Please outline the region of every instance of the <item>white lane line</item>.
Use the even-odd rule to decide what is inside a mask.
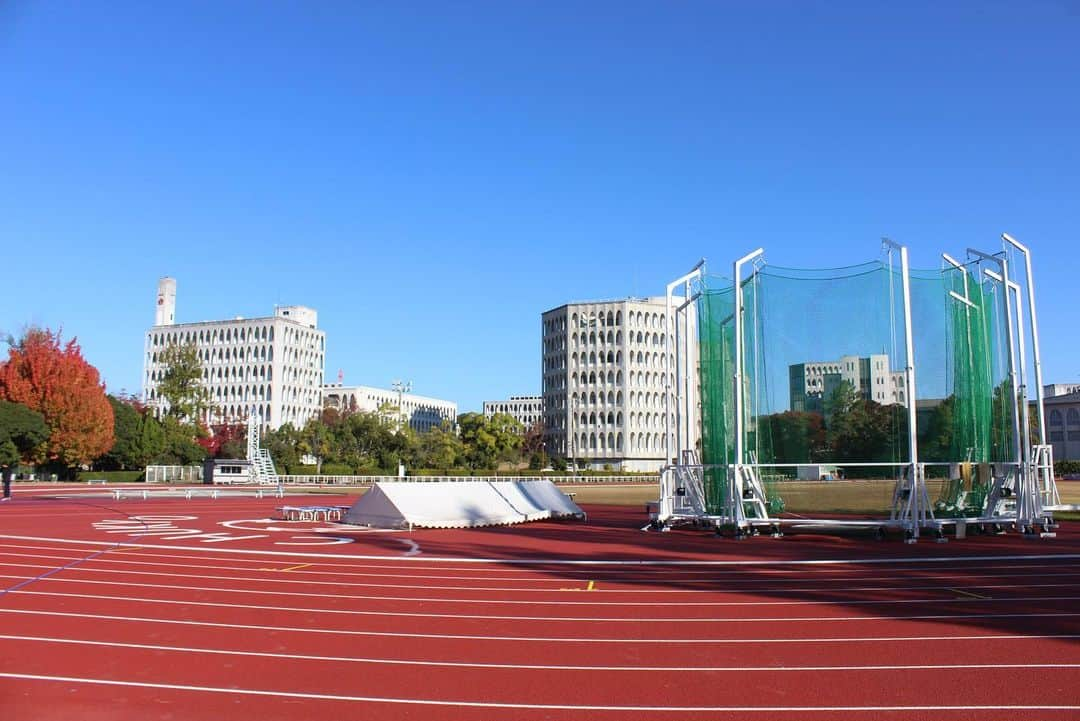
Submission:
[[[601,607],[654,608],[671,608],[671,601],[595,601],[530,599],[448,598],[440,596],[398,596],[351,594],[220,587],[95,579],[84,579],[55,575],[40,580],[44,583],[59,583],[225,593],[255,596],[279,596],[305,598],[420,603],[438,603],[475,605]],[[704,601],[679,601],[678,606],[712,608],[755,606],[868,606],[971,603],[1010,603],[1024,601],[1043,601],[1080,600],[1080,596],[1043,596],[1029,597],[1007,596],[989,597],[969,593],[967,597],[939,596],[900,599],[778,600]],[[958,586],[905,588],[843,588],[843,592],[870,591],[936,590],[953,594]],[[257,581],[267,583],[290,583],[284,580],[256,578],[207,576],[202,578],[229,581]],[[497,588],[482,589],[419,586],[420,589],[468,590],[506,592]],[[1072,588],[1077,584],[1026,584],[1023,589],[1050,587]],[[738,590],[742,595],[781,593],[770,589]],[[828,592],[837,593],[832,588],[799,589],[790,593]],[[566,589],[532,589],[532,591],[561,595]],[[155,573],[146,575],[191,578],[200,578],[192,575]],[[991,589],[1000,588],[1016,589],[1015,585],[997,586],[971,586],[967,588]],[[0,578],[25,580],[34,577],[0,574]],[[311,585],[306,580],[290,582]]]
[[[1080,560],[1080,553],[1061,554],[1034,554],[987,556],[912,557],[880,558],[790,560],[682,560],[660,559],[577,559],[553,558],[465,558],[430,556],[414,557],[418,563],[504,564],[514,565],[595,566],[599,565],[624,566],[825,566],[902,564],[923,563],[927,564],[1022,560]],[[161,550],[206,551],[225,554],[271,555],[342,560],[400,561],[404,558],[399,555],[332,554],[322,553],[221,548],[205,549],[192,546],[137,543],[124,544],[111,541],[97,541],[0,534],[0,538],[15,540],[96,545],[103,546],[129,545]]]
[[[312,661],[362,663],[366,664],[516,670],[632,672],[792,672],[799,671],[830,672],[920,670],[1055,669],[1079,669],[1080,664],[1056,663],[935,664],[820,666],[624,666],[509,664],[398,659],[282,653],[188,647],[31,636],[0,635],[0,640],[22,641],[157,651]]]
[[[434,590],[558,595],[562,588],[554,585],[547,587],[518,587],[473,585],[465,586],[427,584],[367,583],[336,580],[325,581],[303,578],[271,578],[264,576],[225,576],[158,571],[87,567],[81,566],[71,571],[99,574],[115,574],[208,580],[245,581],[269,584],[288,584],[310,586]],[[959,588],[991,590],[1017,588],[1016,583],[978,583],[960,586],[952,579],[943,577],[950,585],[909,585],[857,586],[845,585],[838,589],[836,585],[787,588],[781,585],[789,581],[777,581],[777,586],[738,587],[719,581],[716,588],[673,589],[652,589],[606,588],[596,590],[605,596],[624,595],[708,594],[712,593],[758,595],[778,594],[892,592],[930,591],[951,592]],[[507,600],[420,598],[385,596],[355,596],[332,594],[293,594],[298,595],[327,595],[344,598],[522,604],[547,603],[555,605],[670,605],[664,601],[646,602],[589,601],[581,602],[528,600]],[[1080,588],[1079,581],[1071,583],[1024,583],[1023,589]],[[54,564],[0,563],[0,567],[11,566],[18,568],[53,568]],[[146,584],[119,581],[96,581],[83,578],[82,582],[141,586]],[[700,602],[679,600],[680,605],[732,605],[725,602]],[[255,589],[251,593],[288,593]],[[864,601],[875,604],[912,601]],[[566,581],[542,579],[547,583],[562,584]],[[0,578],[24,578],[20,576],[0,574]],[[328,575],[324,572],[302,571],[309,574]],[[216,589],[240,593],[235,589]],[[1041,579],[1055,574],[1040,574]],[[244,573],[252,569],[234,569]],[[61,580],[76,581],[65,577]],[[794,604],[806,602],[790,601]],[[1061,574],[1071,576],[1080,574]]]
[[[795,569],[806,579],[792,579],[790,569],[755,568],[751,570],[743,568],[724,569],[711,567],[696,571],[685,567],[658,567],[636,566],[608,568],[606,574],[620,574],[603,580],[625,579],[637,581],[648,577],[628,574],[648,574],[654,578],[643,582],[664,583],[675,581],[693,581],[692,576],[699,575],[711,578],[726,576],[740,577],[752,573],[756,576],[774,576],[788,583],[840,582],[891,579],[896,576],[877,577],[863,575],[871,569],[861,569],[851,566],[820,566]],[[417,567],[412,562],[404,565],[389,563],[339,563],[324,559],[318,565],[324,575],[332,573],[336,576],[350,576],[397,577],[397,574],[385,574],[386,569],[407,571],[400,577],[411,578],[433,578],[495,580],[527,580],[535,578],[535,574],[550,574],[550,569],[519,567],[491,569],[473,566],[468,569],[486,574],[502,572],[519,574],[517,578],[507,577],[461,575],[467,568],[455,568],[451,565],[436,564],[431,570],[438,568],[445,572],[459,572],[452,576],[438,576],[416,575]],[[97,557],[102,562],[142,565],[187,566],[173,563],[174,559],[188,559],[201,561],[216,549],[194,548],[198,555],[172,554],[152,551],[150,546],[130,544],[130,549],[139,549],[138,560],[122,561],[114,556],[129,550],[121,547],[111,554]],[[976,577],[999,575],[1009,576],[1020,570],[1033,570],[1062,567],[1061,563],[1009,563],[992,565],[980,564],[978,573],[969,575]],[[560,576],[581,575],[596,578],[596,569],[561,567],[558,572]],[[265,560],[257,558],[235,557],[217,558],[210,556],[213,561],[246,564],[266,564]],[[208,566],[199,562],[195,567],[234,570],[246,570],[229,566]],[[941,571],[940,567],[932,569],[908,566],[904,569],[919,572]],[[164,563],[142,560],[146,558],[168,558],[170,562]],[[1006,570],[1001,574],[987,574],[982,571],[995,568]],[[760,578],[730,581],[734,583],[760,582]],[[373,573],[355,572],[357,568],[374,569]],[[307,555],[298,552],[283,554],[288,556]],[[50,551],[65,550],[61,548],[43,547]],[[1042,577],[1057,574],[1048,574],[1040,571],[1038,575]],[[334,554],[332,558],[351,558]],[[12,547],[12,544],[0,544],[0,547]],[[955,575],[941,576],[953,580]],[[719,582],[728,583],[727,579],[720,578]],[[89,553],[94,549],[79,549]]]
[[[681,713],[695,712],[728,713],[781,713],[883,711],[968,711],[1059,710],[1078,710],[1080,705],[977,705],[955,706],[931,705],[905,706],[755,706],[745,707],[723,706],[668,706],[536,704],[458,700],[412,699],[388,697],[360,696],[233,688],[141,682],[94,678],[10,673],[0,673],[0,678],[47,681],[196,692],[205,692],[240,695],[367,703],[451,707],[580,711],[670,712]]]
[[[720,578],[721,574],[745,576],[748,572],[743,570],[726,571],[720,570],[693,571],[672,569],[642,569],[651,575],[632,576],[628,570],[615,576],[597,576],[597,580],[624,585],[635,584],[656,585],[678,583],[711,584],[725,590],[738,585],[755,583],[800,584],[843,582],[897,581],[896,575],[852,577],[850,569],[836,569],[837,573],[847,574],[835,577],[779,578]],[[530,583],[549,580],[546,575],[537,576],[535,571],[523,569],[503,569],[521,571],[514,576],[424,574],[412,569],[410,573],[360,572],[346,570],[357,566],[321,562],[319,568],[300,572],[312,576],[376,578],[398,578],[466,581],[471,580]],[[154,559],[161,554],[139,554],[139,560],[120,559],[113,554],[96,557],[91,563],[154,567],[240,571],[251,571],[249,567],[205,564],[188,564],[142,560],[144,555]],[[963,580],[987,578],[1014,578],[1017,570],[1038,570],[1038,578],[1080,577],[1080,572],[1047,572],[1039,569],[1060,568],[1059,564],[1028,564],[1009,566],[1007,572],[980,571],[963,576]],[[705,589],[616,589],[607,592],[660,593],[697,593]],[[7,557],[23,557],[33,560],[75,560],[75,557],[19,553]],[[919,581],[938,580],[956,582],[956,574],[936,573],[941,569],[935,569],[935,573],[921,574]],[[297,580],[287,581],[293,583],[348,585],[367,585],[336,581]],[[98,569],[84,563],[80,570],[122,573],[124,569]],[[594,571],[567,569],[559,573],[596,575]],[[265,563],[256,559],[222,559],[234,562]],[[0,566],[24,566],[30,563],[0,563]],[[0,548],[22,547],[0,543]],[[133,573],[151,573],[147,571],[129,571]],[[765,575],[756,570],[749,573]],[[45,548],[41,550],[64,550]],[[210,578],[214,576],[191,576]]]
[[[1080,639],[1080,634],[987,634],[981,635],[907,636],[784,638],[690,638],[654,639],[618,637],[610,638],[494,636],[373,631],[228,623],[154,617],[138,617],[28,609],[16,609],[0,608],[0,612],[22,615],[144,623],[152,623],[213,628],[351,636],[482,641],[606,644],[722,645],[739,644],[868,643],[897,642],[953,641],[975,640],[982,641],[1007,640],[1012,642],[1028,640],[1069,640]]]
[[[508,621],[604,623],[644,623],[703,624],[839,622],[937,620],[1008,618],[1066,618],[1080,616],[1080,612],[999,613],[851,616],[822,617],[818,616],[783,617],[714,618],[666,617],[662,618],[628,617],[574,617],[431,613],[336,609],[214,602],[174,599],[161,599],[94,594],[21,590],[8,591],[8,595],[57,597],[216,608],[295,612],[307,614],[326,614],[399,618],[416,618]],[[1015,601],[1080,600],[1080,597],[1053,598],[1009,599]]]

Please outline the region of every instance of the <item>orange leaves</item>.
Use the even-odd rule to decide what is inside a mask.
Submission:
[[[45,458],[37,460],[58,461],[69,466],[87,463],[111,449],[114,437],[114,417],[97,370],[84,360],[75,338],[63,345],[59,332],[35,328],[27,331],[21,340],[10,348],[8,360],[0,364],[0,399],[21,403],[43,415],[50,431]]]

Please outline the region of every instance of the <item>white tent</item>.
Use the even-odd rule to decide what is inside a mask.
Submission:
[[[511,524],[562,516],[585,517],[583,511],[548,480],[506,481],[378,482],[354,503],[343,519],[344,523],[384,528],[409,528],[413,527],[454,528]]]

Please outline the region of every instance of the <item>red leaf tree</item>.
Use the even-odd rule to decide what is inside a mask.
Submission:
[[[69,467],[89,463],[109,450],[114,443],[114,416],[98,371],[84,359],[75,338],[63,345],[60,334],[46,329],[31,328],[21,340],[11,345],[8,359],[0,364],[0,399],[20,403],[42,414],[49,429],[50,435],[44,458],[36,459],[57,462]]]

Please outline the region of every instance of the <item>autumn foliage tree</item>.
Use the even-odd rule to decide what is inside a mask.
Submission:
[[[22,404],[42,415],[49,430],[49,438],[36,462],[46,461],[69,467],[87,464],[110,449],[114,440],[114,416],[97,369],[85,360],[75,338],[63,344],[60,333],[45,329],[31,328],[18,341],[10,340],[9,358],[0,364],[0,399]]]

